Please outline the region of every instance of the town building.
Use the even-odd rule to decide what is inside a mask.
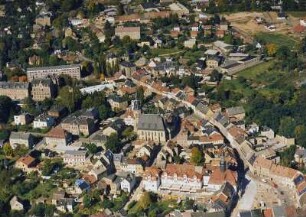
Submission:
[[[0,95],[3,95],[8,97],[12,99],[13,100],[22,100],[30,96],[29,91],[29,83],[25,82],[0,82]]]
[[[27,113],[25,113],[18,115],[14,115],[14,121],[15,125],[26,125],[32,122],[34,118],[31,114]]]
[[[32,80],[37,79],[41,79],[49,77],[57,77],[61,75],[67,75],[71,77],[76,79],[80,79],[81,77],[81,66],[79,65],[62,65],[58,66],[42,67],[28,68],[27,71],[27,77],[29,82],[32,82]]]
[[[131,77],[132,73],[134,73],[136,71],[136,67],[135,64],[134,64],[130,62],[124,61],[119,64],[119,68],[120,72],[122,72],[127,78]]]
[[[36,170],[36,168],[35,168],[37,164],[37,163],[36,159],[28,155],[27,156],[19,158],[16,162],[15,164],[15,168],[21,169],[23,171],[27,173],[31,172],[32,171]]]
[[[52,145],[57,147],[57,149],[61,147],[65,147],[66,146],[71,142],[72,142],[72,138],[71,134],[60,127],[60,126],[56,126],[58,127],[53,128],[49,131],[45,137],[45,143],[48,145]]]
[[[183,164],[185,165],[175,164],[167,164],[166,167],[161,176],[161,183],[160,190],[166,190],[184,192],[190,192],[195,193],[202,188],[203,184],[203,167],[198,167],[191,165]]]
[[[159,187],[161,183],[161,175],[162,171],[158,168],[154,167],[147,167],[145,171],[142,182],[142,187],[147,191],[157,192]]]
[[[55,120],[54,118],[49,116],[45,113],[44,113],[42,114],[41,114],[35,118],[33,124],[33,128],[35,128],[42,129],[51,127],[55,124]]]
[[[35,101],[42,101],[49,98],[54,98],[56,95],[56,86],[55,86],[50,78],[45,78],[47,79],[36,79],[31,82],[31,91],[32,99]]]
[[[64,163],[71,165],[75,165],[84,164],[86,161],[87,154],[86,151],[66,151],[64,154],[63,159]]]
[[[130,37],[130,39],[135,40],[139,40],[140,38],[140,27],[117,27],[115,30],[115,35],[119,37],[121,39],[122,39],[126,36]]]
[[[74,135],[82,135],[87,136],[93,133],[95,128],[95,125],[93,120],[89,118],[85,118],[74,116],[72,115],[63,120],[61,124],[61,127],[65,130],[69,132]]]
[[[128,102],[124,98],[117,95],[110,95],[107,100],[108,101],[110,105],[112,110],[115,111],[120,111],[125,110],[128,106]]]
[[[11,134],[9,140],[10,144],[12,148],[13,149],[14,149],[19,145],[23,145],[29,149],[33,147],[34,143],[34,139],[32,135],[32,134],[24,132],[11,132]]]
[[[139,119],[137,125],[137,134],[139,139],[142,140],[149,141],[153,141],[158,143],[167,141],[167,135],[165,127],[163,118],[160,115],[156,114],[140,114]]]

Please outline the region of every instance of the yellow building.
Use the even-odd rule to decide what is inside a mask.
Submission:
[[[166,131],[163,119],[160,115],[156,114],[141,114],[139,117],[137,124],[137,134],[139,139],[141,140],[148,141],[152,141],[160,143],[161,142],[166,142],[167,138]]]

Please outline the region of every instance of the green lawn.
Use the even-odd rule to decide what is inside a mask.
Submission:
[[[278,46],[280,46],[284,45],[290,47],[288,48],[293,48],[296,46],[298,41],[288,36],[276,33],[270,33],[263,32],[256,34],[256,36],[255,37],[261,41],[263,41],[266,43],[273,43],[277,45]]]
[[[288,13],[288,14],[294,17],[300,18],[304,18],[306,13],[306,11],[291,11],[286,13]]]
[[[179,52],[183,52],[184,51],[177,48],[169,48],[171,49],[165,48],[154,48],[156,49],[151,49],[151,52],[153,56],[165,56],[169,55],[174,54],[174,55]]]

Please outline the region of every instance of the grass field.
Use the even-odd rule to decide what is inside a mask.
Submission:
[[[171,55],[180,54],[178,53],[182,52],[184,51],[177,48],[172,49],[160,48],[155,48],[157,49],[152,49],[151,52],[153,56],[164,56]]]
[[[306,15],[306,11],[291,11],[286,13],[288,13],[288,14],[294,17],[300,18],[304,18]]]
[[[257,39],[266,43],[273,43],[277,45],[277,46],[281,46],[284,45],[289,47],[290,48],[295,48],[298,42],[298,41],[288,36],[276,33],[266,33],[263,32],[256,34],[256,36],[255,36]]]

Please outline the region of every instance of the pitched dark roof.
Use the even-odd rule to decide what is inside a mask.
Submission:
[[[138,127],[139,130],[147,130],[160,131],[164,131],[165,129],[163,118],[160,115],[156,114],[141,114],[139,118]]]

